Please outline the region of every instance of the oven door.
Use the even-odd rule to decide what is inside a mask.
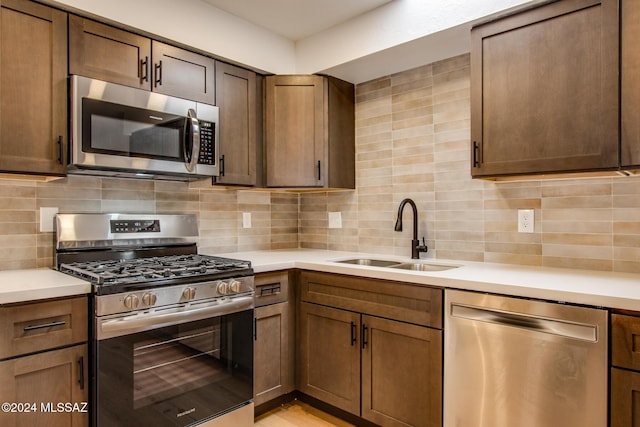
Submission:
[[[99,427],[133,425],[145,425],[157,427],[194,425],[244,406],[251,401],[253,392],[253,308],[237,312],[176,324],[165,324],[159,321],[163,326],[95,341],[94,392],[93,406],[95,415],[95,425]],[[98,320],[95,325],[99,329],[102,321]]]

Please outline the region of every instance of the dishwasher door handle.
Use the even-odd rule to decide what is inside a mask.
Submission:
[[[598,342],[598,330],[597,325],[579,323],[543,317],[522,313],[518,313],[470,306],[451,302],[451,316],[471,320],[519,328],[529,330],[533,332],[546,333],[569,338],[592,342]]]

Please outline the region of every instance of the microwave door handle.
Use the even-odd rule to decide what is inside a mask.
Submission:
[[[189,109],[187,113],[187,117],[185,121],[184,153],[185,166],[189,172],[193,172],[197,164],[200,150],[200,136],[199,123],[195,109]]]

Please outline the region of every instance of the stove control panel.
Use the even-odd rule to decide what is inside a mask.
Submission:
[[[219,300],[221,305],[237,296],[254,295],[254,276],[246,276],[226,279],[200,282],[183,285],[168,286],[136,291],[96,296],[96,316],[103,316],[126,312],[153,310],[164,306],[180,304],[190,305],[205,300]]]
[[[151,232],[160,233],[160,220],[140,220],[118,219],[116,220],[110,220],[110,229],[111,233],[144,233]]]

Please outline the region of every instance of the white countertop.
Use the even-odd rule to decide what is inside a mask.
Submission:
[[[434,259],[423,259],[419,261],[434,264],[455,265],[460,267],[443,271],[425,272],[413,271],[339,263],[334,261],[355,258],[394,260],[401,262],[409,262],[418,261],[405,257],[333,251],[299,249],[229,253],[217,255],[250,260],[256,273],[295,268],[407,282],[418,284],[494,293],[605,307],[640,311],[640,274],[634,274],[538,267],[515,265]]]
[[[355,258],[392,260],[400,262],[416,261],[405,257],[347,252],[303,249],[239,252],[214,255],[250,260],[256,273],[295,268],[407,282],[411,283],[535,298],[596,306],[640,311],[640,274],[633,274],[537,267],[514,265],[433,259],[423,259],[419,262],[460,266],[449,270],[429,272],[422,272],[339,263],[334,261]],[[50,269],[40,269],[0,271],[0,304],[5,304],[91,293],[91,287],[88,282]]]
[[[6,304],[24,302],[28,301],[62,297],[85,294],[91,292],[91,287],[89,282],[46,268],[39,269],[13,270],[0,271],[0,304]]]

